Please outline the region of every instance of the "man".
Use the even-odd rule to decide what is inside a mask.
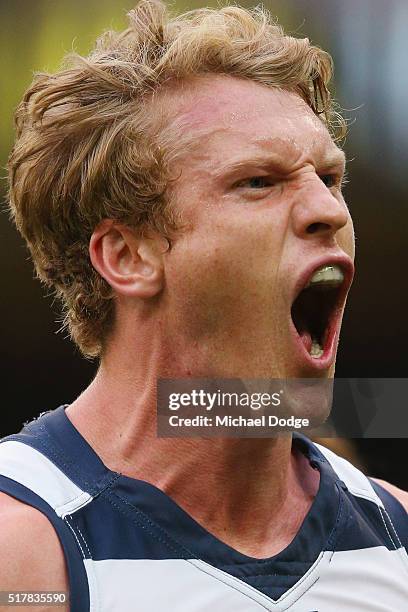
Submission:
[[[142,1],[130,15],[130,29],[119,35],[107,34],[88,58],[74,58],[63,72],[38,76],[17,111],[17,142],[10,158],[10,195],[13,218],[28,243],[40,278],[56,288],[65,305],[67,327],[84,354],[101,359],[96,378],[75,402],[44,415],[0,444],[2,527],[1,589],[9,591],[69,591],[71,610],[166,611],[294,610],[298,611],[404,610],[407,599],[407,526],[404,493],[394,488],[391,494],[331,452],[303,438],[239,439],[169,439],[156,436],[156,383],[159,378],[256,378],[333,377],[341,316],[353,275],[354,239],[351,219],[341,192],[345,156],[333,140],[336,118],[327,88],[331,70],[330,57],[307,41],[286,37],[260,8],[250,12],[239,8],[205,9],[170,19],[162,3]],[[316,326],[294,302],[310,281],[324,277],[337,285],[336,301]]]

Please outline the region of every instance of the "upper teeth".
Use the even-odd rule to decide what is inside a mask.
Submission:
[[[344,279],[344,275],[340,267],[336,265],[325,265],[320,268],[316,270],[306,286],[306,288],[312,285],[319,284],[323,284],[338,285],[342,283]]]

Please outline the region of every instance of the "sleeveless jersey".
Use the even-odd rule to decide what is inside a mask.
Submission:
[[[70,608],[72,612],[238,612],[286,611],[295,612],[402,612],[408,609],[408,514],[396,499],[345,460],[301,435],[295,435],[293,441],[320,473],[319,490],[307,515],[292,542],[281,552],[267,559],[252,558],[235,550],[208,532],[166,494],[150,483],[124,476],[108,469],[67,417],[63,405],[26,425],[20,433],[3,438],[0,444],[0,491],[36,508],[47,516],[57,533],[65,555],[70,587]]]

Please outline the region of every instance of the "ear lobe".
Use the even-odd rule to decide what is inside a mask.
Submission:
[[[164,284],[163,247],[161,237],[151,237],[139,236],[135,230],[123,225],[116,224],[111,220],[104,220],[95,229],[90,240],[89,251],[92,264],[101,276],[105,279],[118,295],[129,297],[138,297],[144,299],[156,296],[162,289]]]

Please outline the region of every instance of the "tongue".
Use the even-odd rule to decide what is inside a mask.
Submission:
[[[310,353],[312,345],[312,340],[311,335],[308,330],[303,330],[299,332],[299,333],[301,340],[303,343],[308,353]]]

